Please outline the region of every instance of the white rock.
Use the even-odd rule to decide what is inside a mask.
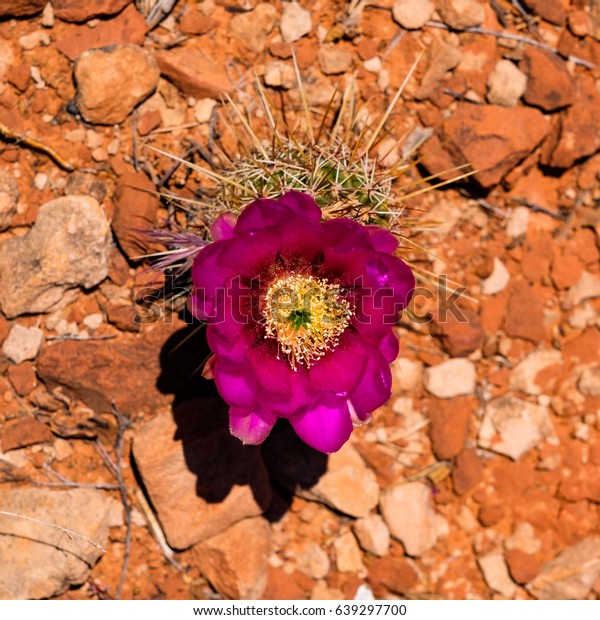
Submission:
[[[52,28],[55,22],[55,18],[53,8],[51,3],[48,3],[45,7],[42,13],[41,20],[41,26],[48,28]]]
[[[19,364],[26,360],[30,360],[36,358],[44,341],[44,334],[41,329],[34,327],[28,328],[16,323],[12,327],[6,340],[4,341],[2,349],[7,358],[14,362],[15,364]]]
[[[452,28],[458,30],[480,25],[485,20],[485,12],[481,3],[477,0],[438,0],[436,7],[444,22]]]
[[[265,67],[264,80],[265,84],[268,86],[277,88],[278,87],[288,90],[296,85],[297,80],[294,67],[287,63],[279,60],[275,60],[267,63]]]
[[[346,532],[334,541],[333,545],[336,558],[336,567],[339,572],[344,573],[357,573],[364,569],[362,559],[362,555],[355,538],[351,532]]]
[[[516,549],[523,551],[525,553],[533,555],[540,551],[541,547],[541,541],[535,536],[535,530],[531,524],[527,522],[521,522],[516,526],[512,535],[505,540],[504,545],[507,550]]]
[[[510,274],[500,259],[494,256],[494,264],[492,272],[489,277],[483,280],[481,284],[481,292],[485,295],[493,295],[505,289],[510,279]]]
[[[594,276],[585,270],[581,276],[578,282],[568,290],[563,300],[562,304],[563,310],[568,310],[578,305],[582,302],[589,299],[600,297],[600,278]]]
[[[51,311],[59,307],[66,293],[78,287],[90,288],[100,283],[107,276],[111,237],[109,221],[97,201],[93,197],[72,195],[52,200],[41,207],[36,223],[25,235],[8,239],[0,244],[0,306],[7,317],[12,318],[25,313],[38,313]]]
[[[598,314],[592,305],[587,302],[580,307],[576,308],[569,314],[568,321],[569,325],[577,329],[584,329],[589,326],[597,323],[598,319]]]
[[[207,123],[211,120],[213,113],[214,108],[217,104],[216,100],[209,98],[204,98],[197,101],[194,107],[194,116],[195,120],[199,123]]]
[[[506,598],[512,598],[517,590],[517,586],[511,579],[502,553],[494,552],[478,557],[477,561],[487,585],[493,590]]]
[[[540,386],[536,382],[536,378],[539,373],[551,366],[562,364],[562,356],[560,352],[555,350],[542,350],[535,351],[526,356],[512,371],[509,380],[509,389],[522,392],[531,395],[538,395],[542,393]]]
[[[492,400],[487,404],[483,420],[479,430],[478,445],[483,448],[491,450],[517,460],[524,454],[538,445],[554,431],[551,419],[548,413],[547,408],[512,396],[503,396]]]
[[[427,368],[424,375],[424,384],[426,389],[435,396],[439,398],[451,398],[462,395],[468,395],[474,393],[476,384],[476,369],[474,364],[470,360],[462,358],[453,358],[435,366]]]
[[[33,181],[34,185],[37,190],[42,191],[46,186],[48,182],[49,178],[47,174],[43,173],[37,173],[34,177]]]
[[[390,544],[390,533],[388,528],[381,516],[376,514],[371,514],[354,522],[352,527],[360,545],[364,550],[380,557],[384,556],[388,553]]]
[[[528,207],[519,206],[514,209],[508,221],[506,228],[507,235],[513,238],[519,237],[523,235],[527,232],[530,214]]]
[[[401,390],[412,391],[420,387],[422,382],[424,365],[421,361],[415,360],[416,361],[400,357],[392,365],[394,386]]]
[[[277,19],[277,10],[272,4],[266,3],[260,3],[251,11],[237,14],[230,20],[230,28],[235,35],[248,50],[255,53],[259,53],[263,51],[266,45],[267,37],[274,27]]]
[[[352,67],[353,57],[351,53],[334,45],[325,45],[318,51],[318,61],[322,72],[326,75],[335,75],[343,73],[350,69]]]
[[[519,70],[515,64],[508,60],[504,59],[499,61],[489,75],[487,82],[488,89],[487,96],[488,101],[492,104],[508,107],[515,107],[527,88],[527,76]]]
[[[326,552],[314,541],[309,541],[301,544],[300,548],[295,555],[296,562],[298,569],[313,579],[322,579],[329,573],[330,567],[330,561]]]
[[[15,178],[6,171],[0,170],[0,232],[10,227],[13,217],[16,212],[19,195],[18,184]],[[2,49],[0,46],[0,53]]]
[[[581,600],[587,597],[592,587],[600,575],[600,537],[588,537],[567,548],[552,560],[542,566],[537,576],[526,587],[529,592],[538,599],[551,600],[564,599]]]
[[[392,8],[393,19],[402,27],[408,29],[418,29],[423,27],[425,23],[431,19],[435,7],[434,3],[429,0],[396,0]]]
[[[408,555],[415,557],[419,557],[434,546],[438,537],[448,535],[448,524],[445,518],[435,512],[432,503],[430,486],[420,482],[413,482],[405,484],[400,484],[387,490],[382,496],[380,504],[383,517],[389,528],[392,536],[401,541]]]
[[[587,396],[594,397],[600,396],[600,368],[595,366],[593,367],[589,367],[584,370],[581,375],[578,382],[578,387],[581,393]]]
[[[377,56],[368,59],[363,62],[363,67],[368,71],[372,73],[377,73],[381,70],[382,66],[382,60]]]
[[[85,326],[92,330],[94,330],[101,326],[104,320],[102,314],[98,312],[99,313],[93,313],[86,316],[82,321]]]
[[[361,584],[358,588],[354,596],[354,600],[375,600],[374,594],[370,588],[367,584]]]
[[[310,33],[312,26],[312,20],[310,12],[302,7],[298,2],[289,2],[283,4],[283,12],[280,27],[283,40],[287,42],[293,42],[297,41],[306,35]]]

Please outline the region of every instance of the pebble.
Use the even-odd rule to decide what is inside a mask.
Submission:
[[[20,17],[34,15],[42,11],[48,0],[3,0],[0,4],[0,17]]]
[[[512,598],[516,592],[517,587],[510,577],[507,566],[502,553],[494,552],[477,557],[477,561],[487,585],[495,592],[508,599]]]
[[[44,8],[42,14],[40,22],[43,27],[48,28],[53,28],[55,21],[55,14],[52,5],[49,1]]]
[[[450,459],[456,457],[464,447],[468,431],[469,420],[476,405],[468,398],[461,397],[446,401],[442,400],[434,402],[430,411],[430,424],[429,428],[432,446],[434,452],[438,460]]]
[[[438,365],[427,368],[424,374],[424,386],[430,393],[439,398],[451,398],[463,395],[468,395],[474,393],[476,384],[476,369],[474,364],[469,360],[461,358],[456,358],[447,360]]]
[[[600,396],[600,369],[597,366],[589,367],[583,370],[578,382],[578,388],[580,392],[586,396],[595,397]]]
[[[529,402],[513,396],[502,396],[492,400],[487,404],[478,437],[478,446],[502,454],[516,461],[527,452],[537,446],[554,432],[553,424],[546,407]]]
[[[365,70],[374,73],[379,73],[382,68],[382,62],[379,56],[375,56],[368,59],[363,62],[363,66]]]
[[[411,392],[419,388],[422,383],[424,368],[423,362],[400,357],[392,365],[394,386],[403,391]]]
[[[485,295],[494,295],[504,290],[510,281],[510,274],[502,261],[498,257],[494,257],[493,262],[493,269],[491,274],[481,282],[481,292]]]
[[[463,495],[477,486],[481,481],[483,477],[483,467],[481,461],[474,450],[464,450],[457,456],[452,473],[454,491],[458,496]]]
[[[309,577],[315,579],[322,579],[326,577],[330,569],[330,561],[326,552],[314,541],[304,541],[299,546],[295,554],[295,559],[298,570],[299,570]]]
[[[26,327],[18,323],[14,323],[2,347],[2,351],[6,357],[16,364],[20,364],[26,360],[31,360],[36,358],[44,342],[44,334],[41,329],[34,327]]]
[[[487,100],[492,104],[508,107],[515,107],[525,92],[527,85],[527,76],[517,68],[515,64],[509,60],[503,59],[498,62],[490,74],[487,81],[488,92],[487,93]]]
[[[362,549],[376,556],[381,557],[387,555],[390,545],[390,532],[382,517],[376,514],[372,514],[357,520],[352,525],[353,531]]]
[[[594,299],[600,297],[600,278],[584,270],[578,282],[569,289],[564,297],[561,305],[564,310],[569,310],[577,306],[588,299]]]
[[[138,429],[134,437],[133,454],[142,479],[161,523],[170,547],[184,549],[206,539],[230,530],[231,526],[242,519],[260,515],[270,502],[271,492],[267,472],[257,449],[250,449],[231,436],[226,425],[207,427],[207,417],[216,414],[210,411],[210,403],[192,400],[181,404],[174,412],[161,414]],[[245,545],[238,543],[241,551]]]
[[[538,107],[547,112],[553,111],[571,105],[574,99],[574,81],[567,69],[564,61],[558,56],[547,51],[532,47],[528,47],[524,52],[523,59],[520,66],[528,77],[527,82],[527,87],[524,93],[524,100],[530,105]]]
[[[505,559],[511,578],[517,583],[523,585],[533,580],[539,572],[539,563],[533,556],[518,549],[510,549],[505,552]]]
[[[12,221],[17,209],[17,204],[19,197],[19,192],[17,180],[9,173],[0,169],[0,231],[5,230],[11,226]]]
[[[333,544],[334,552],[335,550],[336,566],[339,573],[357,573],[365,569],[362,560],[362,555],[357,543],[356,539],[351,532],[346,532],[336,539]]]
[[[462,53],[460,49],[454,45],[441,39],[436,39],[430,48],[428,64],[415,97],[418,101],[427,98],[445,78],[448,72],[456,67],[460,62],[462,57]]]
[[[347,71],[352,67],[353,61],[353,55],[348,51],[335,46],[325,45],[318,51],[318,60],[320,68],[325,75],[334,75],[343,73]]]
[[[6,452],[28,446],[37,444],[50,442],[53,436],[49,426],[32,418],[16,418],[8,421],[3,424],[2,435],[2,451]]]
[[[402,27],[408,29],[419,29],[423,27],[427,21],[431,20],[435,6],[431,0],[422,0],[418,2],[414,2],[414,0],[395,0],[392,9],[393,19]]]
[[[47,174],[43,173],[38,173],[34,176],[33,183],[35,187],[38,191],[43,191],[48,183],[49,178]]]
[[[80,538],[65,535],[63,531],[36,522],[3,517],[0,521],[0,556],[3,560],[0,564],[0,599],[47,599],[62,593],[72,585],[84,583],[92,568],[102,555],[101,549]],[[111,501],[106,492],[87,489],[54,490],[30,488],[4,489],[0,497],[0,510],[18,513],[66,527],[88,538],[102,548],[108,542],[108,523]]]
[[[260,516],[243,520],[231,526],[225,531],[194,546],[192,553],[194,563],[219,594],[228,599],[237,600],[255,600],[261,598],[267,584],[268,561],[272,551],[271,529],[268,522]]]
[[[458,30],[481,25],[485,17],[483,6],[478,0],[437,0],[436,7],[443,21],[453,29]]]
[[[529,593],[539,599],[548,600],[566,599],[579,600],[585,599],[600,576],[600,537],[588,537],[567,548],[553,559],[543,565],[535,579],[526,586]]]
[[[384,519],[392,536],[402,542],[407,554],[418,558],[434,546],[439,537],[447,535],[448,529],[448,524],[445,518],[435,512],[432,503],[430,486],[420,482],[405,483],[388,488],[382,495],[380,507]]]
[[[230,22],[230,28],[236,37],[246,49],[256,54],[260,53],[265,49],[267,38],[275,26],[277,18],[277,11],[274,5],[263,2],[259,4],[251,11],[234,15]]]
[[[21,36],[19,39],[19,44],[21,48],[25,51],[30,51],[34,50],[37,46],[46,46],[50,45],[51,40],[49,35],[46,31],[42,30],[37,30],[25,35]]]
[[[561,353],[555,350],[541,350],[532,352],[528,355],[512,370],[509,381],[509,389],[531,395],[539,395],[543,393],[542,387],[536,381],[538,374],[553,366],[557,366],[557,372],[561,368],[563,361]]]
[[[124,9],[132,0],[94,0],[94,2],[82,2],[79,0],[53,0],[53,8],[55,16],[64,21],[73,22],[84,22],[95,18],[113,15],[118,13]]]
[[[431,326],[430,332],[439,339],[443,350],[448,353],[451,357],[464,357],[469,355],[479,349],[484,342],[485,338],[485,333],[483,329],[478,315],[470,309],[465,308],[461,308],[457,317],[453,312],[448,312],[446,316],[440,315]]]
[[[136,106],[149,96],[157,87],[159,76],[158,66],[151,53],[141,47],[133,45],[117,45],[106,48],[89,50],[77,58],[74,68],[74,78],[77,84],[76,105],[83,118],[89,123],[111,125],[123,122]]]
[[[82,323],[88,328],[92,330],[98,329],[103,323],[104,319],[102,313],[93,313],[88,315],[83,318]]]
[[[504,327],[507,337],[520,338],[538,344],[544,340],[545,333],[544,324],[544,309],[543,302],[533,287],[528,286],[520,281],[512,287],[504,320]]]
[[[8,239],[0,244],[0,305],[5,315],[12,318],[22,314],[48,312],[55,308],[69,291],[80,286],[87,289],[99,284],[108,275],[108,261],[111,244],[111,237],[108,219],[96,200],[88,196],[71,195],[56,199],[47,203],[40,208],[36,223],[24,236]]]
[[[274,60],[266,63],[265,70],[263,78],[266,85],[275,88],[281,88],[288,90],[292,88],[296,85],[297,79],[294,67],[284,61],[278,60]]]
[[[523,3],[526,8],[550,23],[559,26],[564,25],[566,18],[565,4],[561,0],[523,0]]]
[[[517,238],[526,234],[528,228],[530,212],[527,207],[515,207],[513,210],[508,220],[506,231],[507,235],[512,238]]]
[[[283,11],[281,19],[280,28],[283,41],[292,43],[299,40],[310,32],[312,28],[312,20],[310,12],[301,6],[297,1],[288,2],[283,5]]]

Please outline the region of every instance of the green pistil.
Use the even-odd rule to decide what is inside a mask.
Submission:
[[[291,312],[287,318],[286,321],[290,323],[292,327],[296,330],[298,330],[302,327],[307,327],[312,321],[311,315],[310,311],[301,309],[296,309]]]

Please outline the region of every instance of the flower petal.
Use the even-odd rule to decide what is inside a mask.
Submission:
[[[311,409],[303,414],[290,418],[290,422],[295,431],[302,440],[310,446],[324,453],[337,452],[350,437],[353,427],[350,412],[346,400],[339,397],[324,397]]]
[[[316,223],[320,222],[322,214],[321,210],[312,196],[298,191],[289,191],[279,198],[278,201],[292,209],[295,214],[301,217],[306,221]]]
[[[386,253],[393,254],[399,245],[398,239],[391,233],[387,230],[379,226],[372,225],[365,227],[369,234],[372,245],[377,251]]]
[[[379,351],[375,351],[370,360],[361,381],[357,387],[349,397],[354,408],[359,418],[363,420],[367,419],[373,411],[387,402],[391,396],[391,387],[392,379],[390,365]]]
[[[395,361],[398,355],[399,351],[399,340],[395,332],[393,330],[380,342],[379,349],[386,361],[390,364]]]
[[[232,435],[241,440],[244,444],[253,445],[261,444],[268,436],[277,419],[275,415],[262,411],[254,411],[232,406],[229,410],[229,429]]]
[[[284,223],[294,218],[294,213],[287,205],[277,200],[265,199],[258,199],[246,206],[239,215],[235,229],[235,235],[244,232],[263,229],[270,226]]]
[[[234,234],[234,229],[237,219],[234,213],[230,211],[228,211],[217,217],[210,227],[211,235],[214,241],[231,239]]]
[[[225,401],[231,406],[236,406],[244,408],[251,409],[255,406],[256,400],[256,381],[253,373],[243,366],[236,365],[229,362],[221,356],[217,356],[213,371],[216,385],[219,392]]]

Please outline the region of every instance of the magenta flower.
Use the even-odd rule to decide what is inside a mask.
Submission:
[[[393,235],[381,227],[364,225],[346,218],[321,221],[321,210],[309,195],[290,191],[277,200],[258,199],[246,207],[237,219],[230,213],[220,216],[212,226],[214,242],[201,250],[193,263],[192,276],[194,288],[189,302],[193,315],[207,322],[207,341],[214,354],[210,362],[217,388],[229,407],[231,433],[249,445],[262,443],[279,417],[287,418],[301,439],[312,447],[326,453],[337,451],[348,439],[354,426],[369,420],[371,412],[386,402],[392,393],[390,363],[396,358],[399,344],[393,328],[411,296],[416,282],[409,267],[393,254],[398,244]]]

